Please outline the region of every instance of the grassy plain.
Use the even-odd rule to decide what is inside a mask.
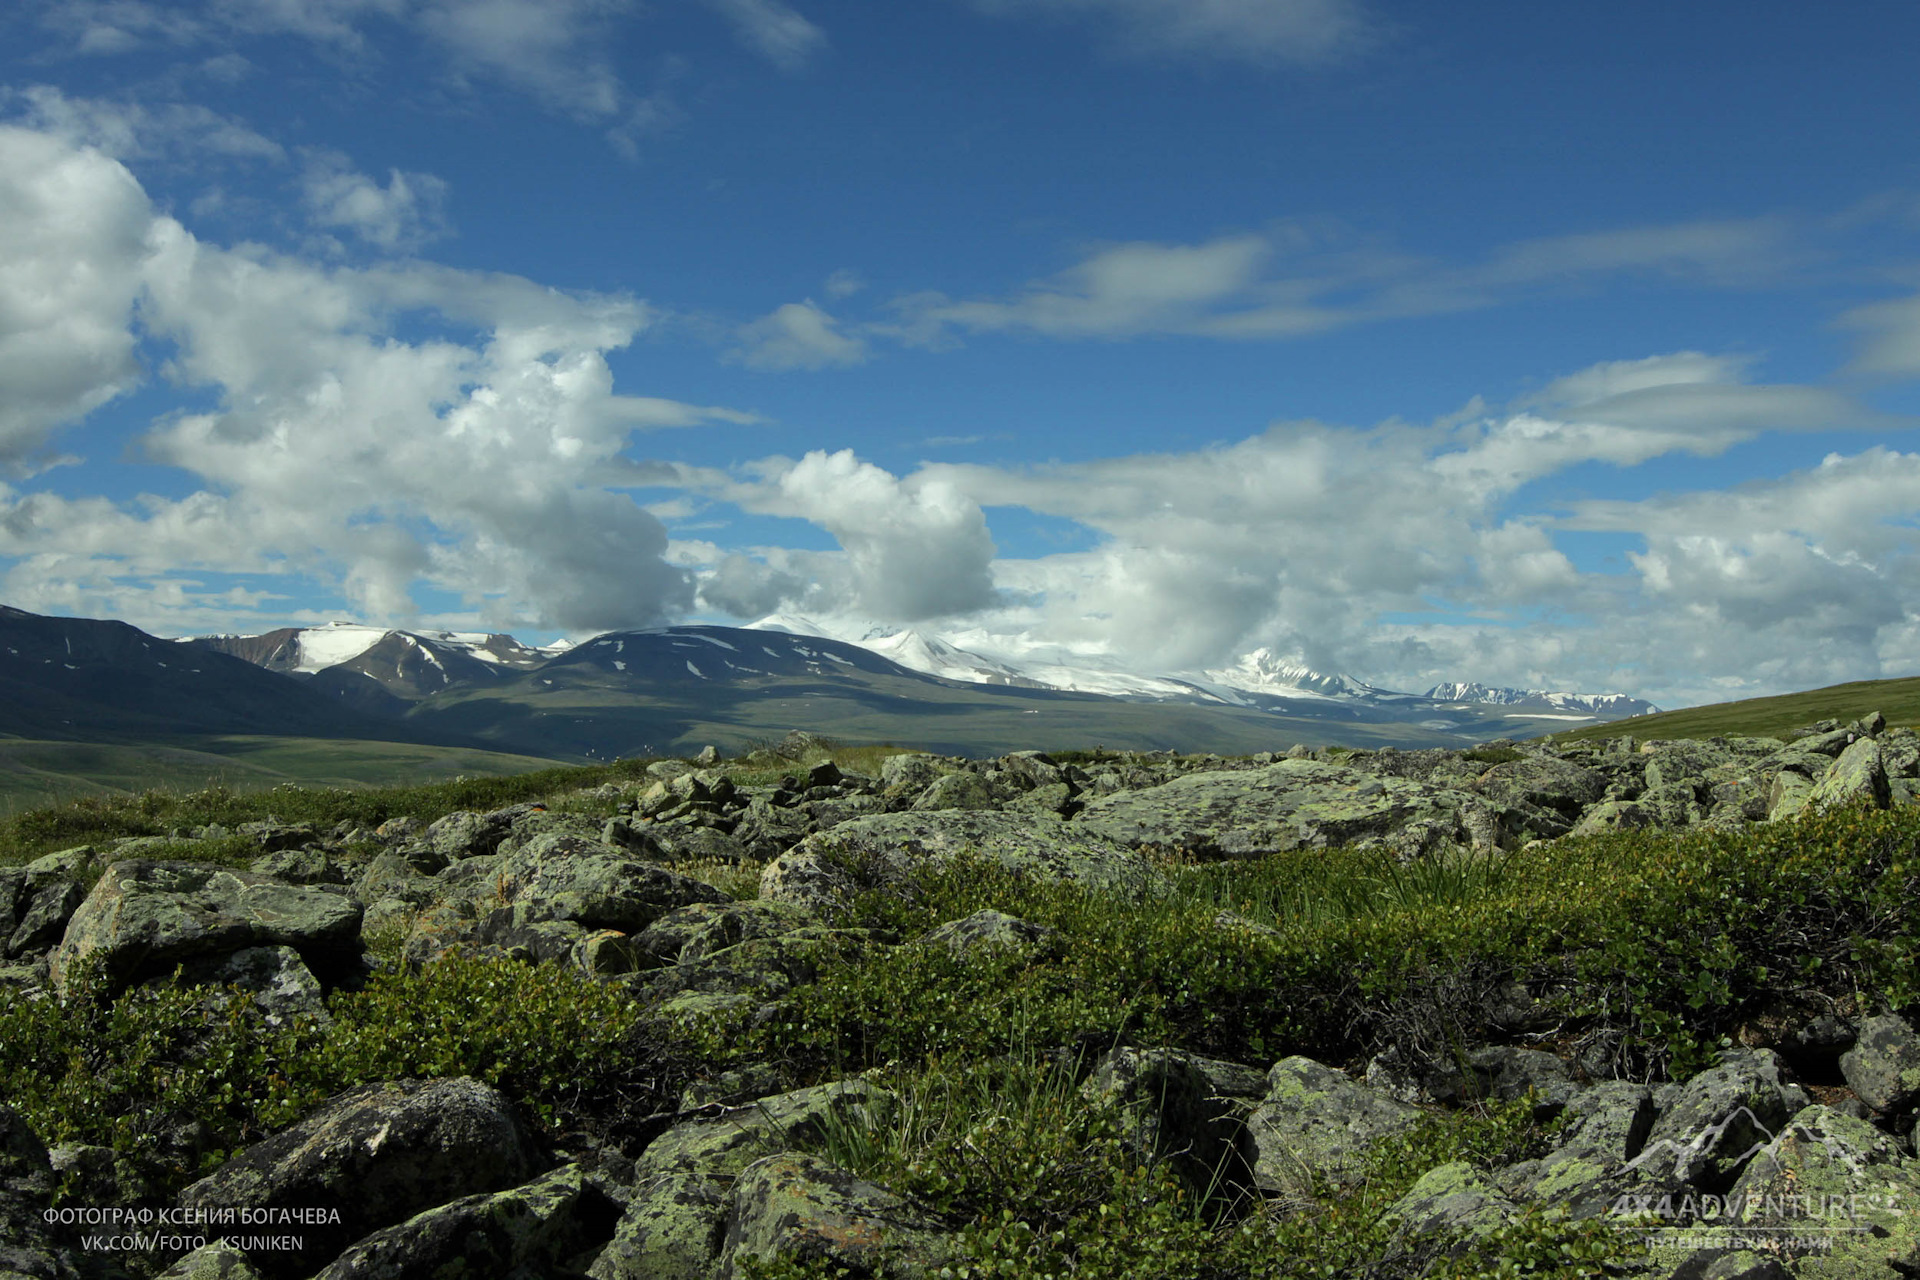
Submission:
[[[219,788],[238,791],[267,789],[284,785],[355,788],[405,786],[454,778],[503,776],[555,767],[554,760],[502,752],[379,741],[238,735],[182,738],[169,743],[93,743],[0,737],[0,815],[84,797],[132,797],[155,789],[179,792]]]

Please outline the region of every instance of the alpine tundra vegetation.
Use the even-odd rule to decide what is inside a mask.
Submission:
[[[599,1280],[768,1280],[775,1277],[1648,1277],[1906,1277],[1920,1272],[1920,1041],[1913,903],[1920,886],[1920,736],[1874,715],[1760,739],[1499,741],[1464,750],[1294,749],[1235,758],[1096,750],[970,760],[793,735],[732,759],[648,760],[384,791],[160,792],[25,811],[0,831],[0,1275],[33,1277],[584,1276]]]

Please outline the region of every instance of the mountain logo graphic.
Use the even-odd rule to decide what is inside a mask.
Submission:
[[[1623,1166],[1623,1170],[1653,1169],[1659,1167],[1665,1155],[1673,1158],[1672,1176],[1685,1180],[1697,1173],[1701,1164],[1712,1152],[1717,1160],[1725,1160],[1714,1151],[1725,1135],[1743,1119],[1759,1137],[1729,1163],[1736,1167],[1761,1152],[1774,1141],[1775,1134],[1748,1108],[1741,1106],[1718,1122],[1704,1127],[1687,1143],[1664,1138],[1650,1144],[1637,1156]]]

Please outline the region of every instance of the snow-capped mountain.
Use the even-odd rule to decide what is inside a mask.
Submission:
[[[256,636],[216,635],[192,638],[190,642],[246,658],[261,666],[291,674],[311,675],[356,660],[394,636],[399,645],[421,650],[424,661],[436,662],[441,654],[454,653],[494,665],[521,668],[534,667],[565,650],[566,642],[544,649],[527,646],[503,633],[428,631],[412,632],[340,621],[304,628],[282,628]]]
[[[1269,649],[1256,649],[1225,665],[1198,671],[1145,672],[1094,646],[1076,646],[978,629],[941,633],[861,618],[774,614],[743,627],[680,626],[602,635],[570,649],[564,644],[537,649],[500,634],[393,630],[344,622],[244,636],[212,636],[192,642],[301,679],[313,689],[367,712],[400,716],[463,690],[508,689],[525,676],[543,691],[592,669],[636,697],[720,696],[721,686],[767,683],[796,688],[816,679],[888,678],[886,672],[1013,694],[1078,695],[1224,712],[1266,720],[1382,726],[1404,725],[1408,734],[1470,737],[1518,736],[1652,711],[1651,704],[1616,694],[1588,695],[1442,683],[1421,694],[1386,689],[1346,675],[1318,671]]]
[[[1385,689],[1345,675],[1320,672],[1291,661],[1262,646],[1226,666],[1189,673],[1147,674],[1125,667],[1106,654],[976,630],[943,637],[862,619],[821,619],[776,613],[746,626],[853,643],[919,672],[961,681],[1101,694],[1130,699],[1194,701],[1273,709],[1295,708],[1302,699],[1376,707],[1398,703],[1415,713],[1425,703],[1428,718],[1445,710],[1430,704],[1479,704],[1512,707],[1515,719],[1617,719],[1658,710],[1653,704],[1621,694],[1586,694],[1500,688],[1458,682],[1438,685],[1422,695]]]
[[[1646,713],[1658,709],[1640,699],[1617,693],[1570,693],[1491,686],[1475,683],[1450,682],[1434,686],[1423,696],[1437,701],[1487,704],[1507,706],[1542,703],[1567,712],[1603,716],[1608,718]]]

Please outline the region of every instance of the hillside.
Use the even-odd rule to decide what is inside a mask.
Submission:
[[[1920,676],[1848,683],[1798,693],[1725,702],[1652,714],[1599,725],[1588,726],[1554,735],[1561,740],[1594,740],[1631,735],[1640,739],[1701,739],[1724,735],[1776,736],[1821,720],[1850,721],[1879,710],[1891,725],[1920,725]]]

